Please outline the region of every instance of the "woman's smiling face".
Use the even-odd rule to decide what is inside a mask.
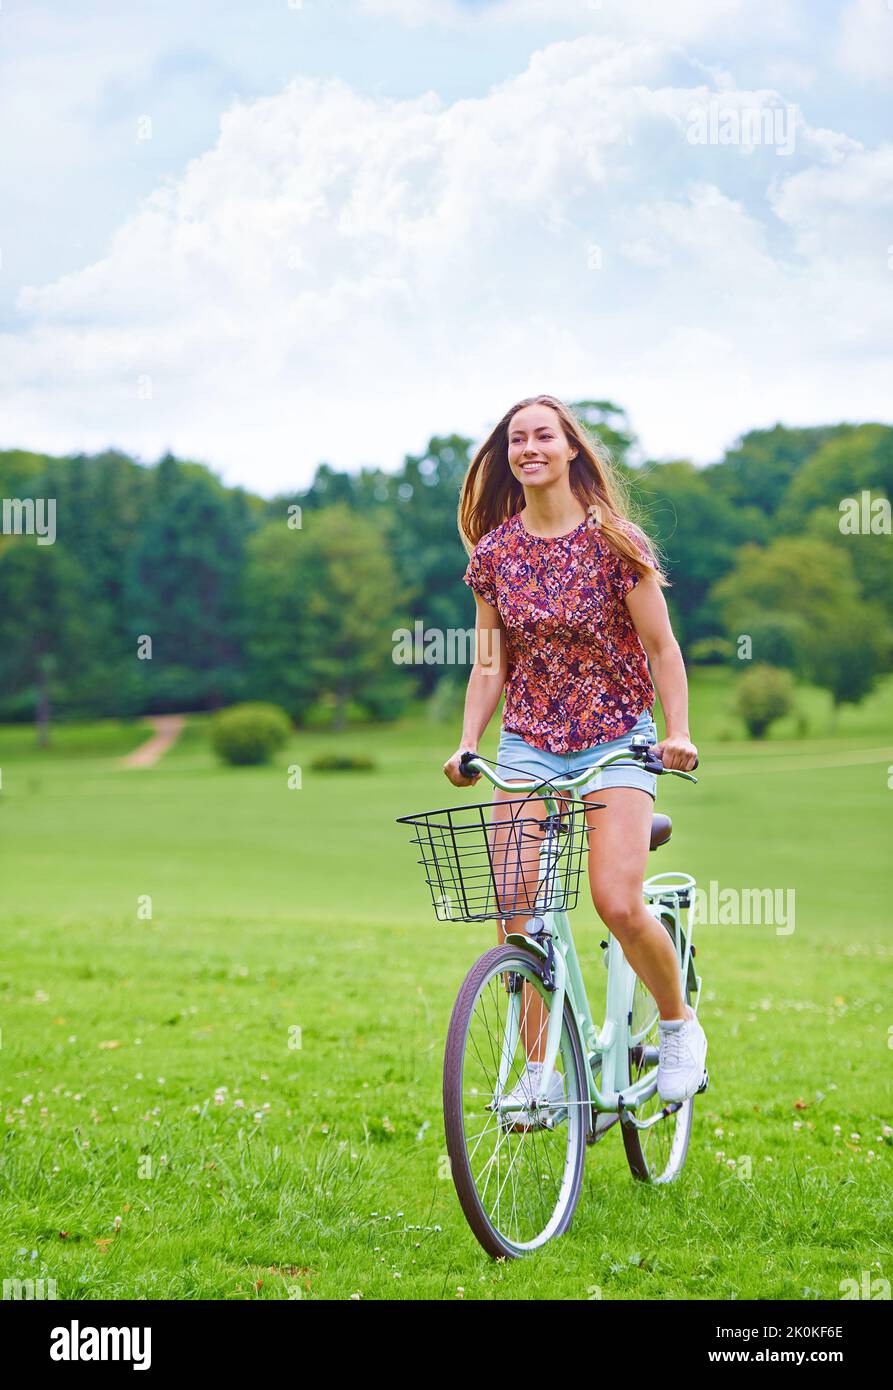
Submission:
[[[577,450],[566,438],[555,409],[544,405],[531,405],[520,410],[512,417],[507,434],[508,461],[514,475],[525,486],[554,482],[565,470]]]

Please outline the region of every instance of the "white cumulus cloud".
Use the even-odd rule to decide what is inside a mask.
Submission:
[[[657,38],[625,43],[592,35],[551,45],[533,55],[526,69],[478,98],[446,103],[433,91],[407,101],[360,95],[342,80],[297,80],[272,97],[237,103],[222,116],[216,144],[153,193],[118,229],[101,260],[52,282],[28,286],[18,296],[22,330],[0,336],[0,366],[7,384],[6,442],[65,451],[115,443],[152,457],[168,446],[264,491],[304,484],[324,457],[344,468],[377,461],[390,468],[434,432],[458,429],[477,437],[516,399],[534,391],[613,398],[627,408],[651,453],[713,458],[744,427],[880,414],[886,408],[889,368],[873,334],[891,285],[881,218],[865,210],[889,170],[889,156],[796,116],[796,138],[787,154],[770,143],[699,144],[691,138],[693,112],[786,111],[783,92],[712,89],[702,66]]]

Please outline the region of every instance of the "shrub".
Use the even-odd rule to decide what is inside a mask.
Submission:
[[[316,757],[311,764],[312,771],[365,771],[374,769],[376,765],[374,760],[364,755],[352,755],[324,754]]]
[[[771,723],[788,713],[794,705],[794,682],[790,672],[764,664],[757,664],[739,679],[736,688],[736,708],[753,739],[762,737]]]
[[[267,762],[273,753],[286,742],[291,730],[291,723],[285,711],[275,705],[260,703],[244,703],[221,711],[213,720],[211,734],[214,750],[224,762],[234,765],[252,765]]]
[[[735,657],[735,646],[729,639],[716,636],[711,636],[695,640],[685,653],[686,659],[693,664],[702,665],[711,665],[728,664]]]

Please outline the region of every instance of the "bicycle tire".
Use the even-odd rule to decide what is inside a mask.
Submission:
[[[695,1096],[684,1101],[679,1108],[647,1130],[640,1130],[630,1123],[620,1124],[624,1146],[631,1173],[637,1180],[654,1184],[675,1181],[684,1169],[691,1133]],[[657,1022],[658,1014],[652,997],[642,982],[636,977],[630,994],[629,1017],[635,1021],[637,996],[650,1002],[655,1018],[653,1033],[658,1038]],[[627,1084],[631,1084],[641,1075],[646,1059],[641,1056],[642,1047],[629,1047],[627,1051],[626,1066]],[[646,1118],[665,1105],[656,1094],[645,1105],[635,1112],[638,1118]],[[691,1005],[693,972],[690,968],[683,992],[684,1001]],[[661,920],[669,933],[673,933],[673,919],[663,914]]]
[[[559,1055],[564,1075],[567,1106],[565,1155],[558,1197],[542,1229],[523,1241],[519,1225],[516,1238],[496,1224],[485,1208],[469,1156],[464,1081],[469,1034],[475,1007],[493,981],[506,974],[520,974],[548,1002],[538,957],[522,948],[503,945],[492,948],[475,962],[461,986],[450,1019],[444,1055],[443,1092],[445,1134],[452,1178],[463,1213],[478,1242],[492,1258],[518,1258],[530,1253],[569,1229],[581,1191],[589,1120],[589,1098],[582,1047],[569,1002],[565,999]],[[537,1154],[536,1130],[515,1133],[520,1145],[528,1145],[528,1158],[535,1163]],[[487,1125],[483,1096],[471,1115]],[[538,1196],[543,1205],[543,1189],[535,1179],[524,1191]],[[502,1145],[501,1133],[507,1138],[497,1117],[493,1122],[493,1136]],[[523,1183],[526,1176],[523,1157],[515,1177]],[[469,1071],[479,1066],[479,1052]],[[510,1164],[517,1162],[518,1147]],[[515,1045],[523,1054],[523,1042]]]

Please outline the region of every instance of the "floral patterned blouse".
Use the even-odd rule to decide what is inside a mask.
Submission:
[[[598,529],[587,526],[587,519],[567,535],[545,539],[531,535],[517,513],[478,540],[463,578],[465,583],[498,610],[506,634],[508,663],[503,720],[504,731],[517,733],[530,745],[560,754],[582,750],[623,736],[654,703],[655,694],[644,650],[624,600],[640,577],[630,563],[616,555]],[[625,528],[633,541],[641,547],[631,528]]]

